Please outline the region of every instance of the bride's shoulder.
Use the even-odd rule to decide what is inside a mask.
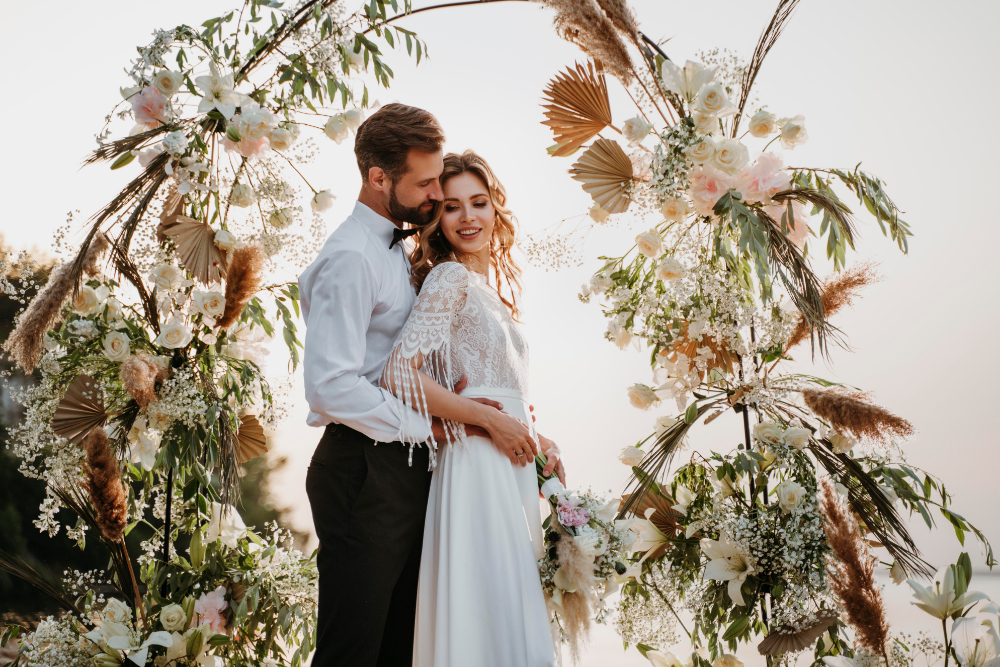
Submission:
[[[467,287],[469,280],[469,271],[461,262],[447,261],[439,264],[433,267],[428,274],[423,285],[440,285],[455,288],[463,288]]]

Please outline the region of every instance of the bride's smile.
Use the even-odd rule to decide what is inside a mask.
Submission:
[[[496,217],[496,211],[489,195],[487,186],[473,173],[465,172],[449,179],[444,185],[444,206],[441,221],[441,228],[445,237],[457,256],[461,256],[471,269],[485,274],[489,266],[490,256],[490,240],[493,234]]]

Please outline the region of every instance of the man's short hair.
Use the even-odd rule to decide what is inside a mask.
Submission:
[[[381,108],[361,124],[357,131],[354,150],[363,181],[367,182],[370,167],[380,167],[394,183],[407,172],[407,158],[410,148],[432,153],[441,150],[445,140],[444,134],[436,119],[431,113],[419,108],[393,102]]]

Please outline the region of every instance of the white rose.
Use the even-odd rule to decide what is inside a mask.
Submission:
[[[692,119],[695,124],[695,130],[700,135],[714,135],[720,132],[721,128],[718,119],[712,116],[706,116],[696,112],[692,114]]]
[[[100,310],[102,303],[100,296],[94,288],[85,285],[80,287],[79,291],[70,304],[74,313],[85,317],[94,314]]]
[[[899,585],[907,579],[905,571],[898,562],[894,562],[890,570],[890,577],[894,584]]]
[[[640,234],[636,238],[636,244],[640,253],[649,258],[655,258],[660,256],[663,252],[662,238],[657,230],[651,230]]]
[[[183,83],[183,76],[181,73],[164,69],[159,71],[153,76],[152,83],[159,91],[162,95],[169,98],[176,94]]]
[[[615,321],[611,321],[609,324],[608,329],[614,342],[619,349],[623,350],[631,343],[633,336],[631,332],[627,330],[624,326]]]
[[[123,315],[123,306],[115,297],[109,297],[105,302],[106,309],[105,316],[108,322],[113,322],[122,319]]]
[[[856,444],[857,441],[852,437],[835,432],[828,438],[833,448],[834,453],[839,454],[848,454]]]
[[[656,405],[660,402],[654,390],[650,387],[640,383],[636,383],[627,390],[629,400],[632,406],[638,409],[647,410]]]
[[[588,212],[591,219],[595,222],[600,224],[606,222],[610,217],[610,213],[602,208],[599,203],[595,202]]]
[[[654,427],[654,431],[658,434],[664,433],[676,424],[678,420],[670,416],[660,416],[655,420]]]
[[[749,156],[747,148],[741,142],[736,139],[724,139],[716,144],[716,151],[712,159],[713,165],[722,170],[733,173],[745,165],[749,160]]]
[[[348,56],[349,68],[357,72],[365,68],[365,56],[366,50],[361,47],[355,53],[353,44],[349,43],[345,46]]]
[[[188,136],[182,131],[173,131],[164,136],[162,143],[164,148],[172,155],[178,155],[184,152],[188,146]]]
[[[688,158],[695,164],[703,164],[710,161],[715,154],[716,148],[716,144],[714,140],[709,137],[705,137],[696,144],[688,147],[684,151]]]
[[[215,244],[221,251],[227,252],[237,245],[238,241],[235,236],[226,230],[219,230],[215,232],[214,239]]]
[[[103,611],[103,619],[113,623],[125,623],[131,619],[131,609],[125,603],[115,598],[111,598],[107,603]]]
[[[804,115],[798,115],[791,118],[783,118],[777,122],[781,128],[780,137],[780,141],[783,147],[787,149],[792,149],[799,145],[803,144],[807,141],[808,137],[804,123]]]
[[[130,351],[130,339],[127,335],[120,331],[111,331],[105,336],[103,344],[104,353],[109,360],[113,362],[121,362],[128,358]]]
[[[343,114],[338,114],[331,117],[324,126],[324,131],[327,136],[338,144],[342,143],[348,136],[349,132],[349,127],[346,118]]]
[[[275,229],[284,229],[290,226],[294,220],[293,212],[288,208],[281,208],[273,211],[270,216],[268,221]]]
[[[783,429],[779,424],[772,422],[762,422],[755,425],[753,435],[757,441],[766,443],[777,444],[782,442]]]
[[[736,113],[736,107],[729,99],[723,85],[719,82],[712,82],[701,88],[694,103],[694,110],[705,116],[717,118],[724,117]]]
[[[238,207],[248,207],[256,201],[257,197],[255,191],[249,184],[238,183],[233,186],[230,197],[231,204]]]
[[[187,615],[182,607],[177,604],[170,604],[162,609],[159,616],[162,625],[167,632],[180,632],[184,630],[187,623]]]
[[[751,117],[749,124],[749,131],[752,136],[760,138],[766,137],[773,133],[777,130],[777,119],[775,115],[762,109]]]
[[[178,267],[171,264],[160,264],[153,269],[148,279],[155,283],[155,287],[160,290],[173,290],[179,288],[183,280],[183,271]]]
[[[645,455],[645,453],[642,449],[635,447],[625,447],[618,457],[621,462],[629,467],[638,466],[641,462]]]
[[[319,212],[325,211],[332,207],[335,199],[335,196],[328,190],[323,190],[315,194],[311,201],[311,206],[312,210]]]
[[[808,444],[811,436],[811,431],[805,428],[795,427],[787,429],[782,436],[782,440],[785,444],[793,447],[799,451],[803,451]]]
[[[154,343],[163,347],[174,349],[185,347],[191,340],[193,336],[189,328],[178,322],[172,322],[163,326],[159,335],[154,341]]]
[[[351,109],[343,112],[344,119],[349,129],[353,131],[356,131],[364,121],[364,112],[360,109]]]
[[[679,222],[684,220],[691,210],[686,200],[679,198],[672,198],[664,201],[661,207],[661,213],[667,221]]]
[[[800,505],[805,493],[805,488],[793,481],[786,480],[779,483],[775,488],[780,507],[785,515]]]
[[[192,299],[197,311],[204,315],[214,319],[221,317],[225,309],[225,299],[223,295],[215,291],[206,292],[195,290],[192,293]]]
[[[744,667],[744,663],[738,659],[735,655],[727,653],[713,663],[713,667]]]
[[[639,144],[649,133],[654,127],[641,116],[637,116],[625,121],[622,127],[622,133],[631,145]]]
[[[277,120],[274,115],[269,109],[263,108],[256,108],[246,110],[241,113],[238,126],[240,138],[251,141],[258,141],[268,136],[270,132],[277,124]]]
[[[655,275],[657,279],[665,281],[673,281],[681,278],[686,274],[686,270],[682,263],[676,259],[671,257],[665,257],[656,268]]]
[[[293,134],[286,128],[278,127],[280,128],[273,129],[269,134],[269,142],[272,149],[282,151],[289,149],[294,142]]]

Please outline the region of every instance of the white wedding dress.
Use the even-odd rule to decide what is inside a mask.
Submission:
[[[542,532],[535,465],[514,465],[486,437],[466,436],[462,424],[448,423],[445,427],[461,440],[454,444],[440,444],[437,449],[424,530],[414,645],[413,667],[547,667],[558,664],[536,562],[542,555]],[[403,401],[423,418],[428,418],[422,392],[409,360],[421,352],[424,358],[421,371],[451,390],[463,374],[469,379],[462,396],[491,398],[503,404],[503,411],[531,426],[527,397],[528,346],[504,304],[482,275],[468,270],[460,263],[448,262],[435,267],[426,278],[412,312],[401,333],[388,369],[403,386]]]

